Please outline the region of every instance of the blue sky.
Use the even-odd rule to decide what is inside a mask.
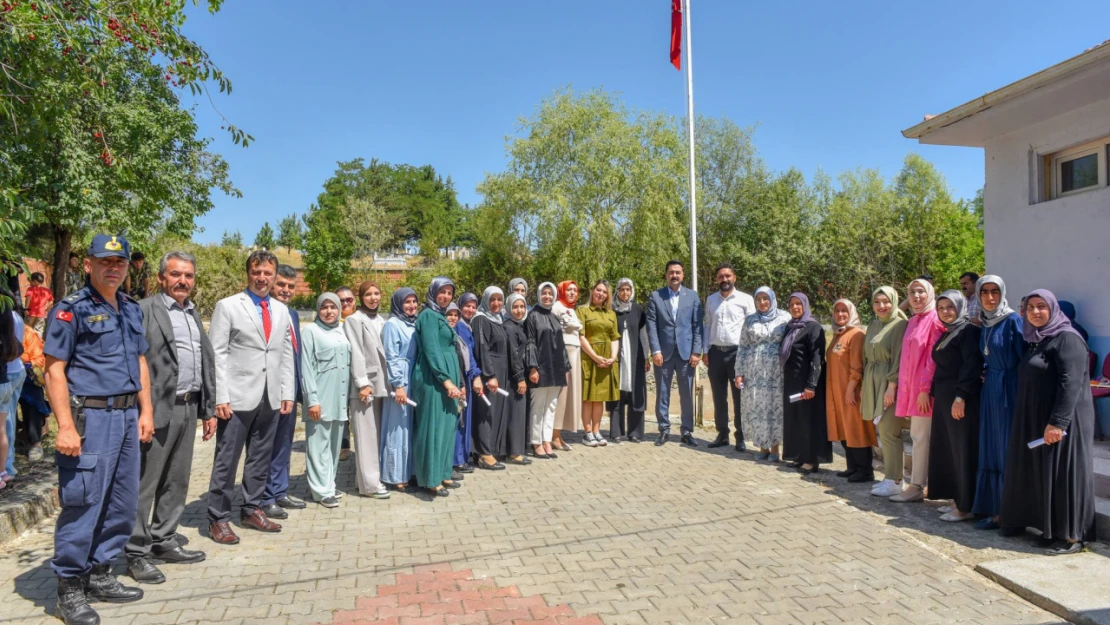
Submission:
[[[377,158],[394,163],[429,164],[454,180],[462,203],[480,203],[475,187],[488,172],[500,171],[505,163],[505,139],[544,97],[563,87],[618,91],[630,108],[660,110],[679,117],[685,114],[683,75],[668,64],[669,0],[494,0],[466,2],[443,0],[291,2],[283,0],[236,0],[214,16],[194,9],[185,32],[200,42],[233,80],[234,94],[213,96],[218,111],[256,137],[250,148],[234,147],[220,130],[221,119],[206,99],[195,102],[199,124],[230,164],[232,177],[245,196],[241,200],[215,195],[215,208],[199,220],[198,241],[216,241],[224,230],[239,230],[249,243],[262,223],[308,208],[339,160]],[[938,165],[958,197],[971,197],[983,182],[983,155],[977,149],[919,146],[899,134],[929,113],[939,113],[1074,55],[1109,37],[1110,2],[1083,2],[1062,13],[1026,0],[991,1],[875,2],[693,0],[695,106],[699,114],[725,116],[742,125],[759,124],[755,140],[762,157],[776,171],[796,166],[809,177],[820,168],[832,174],[863,166],[893,177],[907,152],[917,151]]]

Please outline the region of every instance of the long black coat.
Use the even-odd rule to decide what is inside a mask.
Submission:
[[[478,314],[471,322],[475,337],[474,352],[476,363],[481,371],[481,378],[483,385],[495,377],[499,387],[511,393],[516,392],[513,387],[510,367],[511,351],[508,334],[503,324],[496,323]],[[485,395],[490,403],[489,407],[482,399],[475,398],[473,406],[472,436],[474,452],[481,455],[503,456],[508,453],[507,433],[512,411],[512,398],[496,393],[489,393],[487,388]]]
[[[827,432],[824,359],[826,342],[823,326],[815,321],[810,321],[799,331],[784,366],[784,401],[783,459],[815,464],[832,462],[832,451]],[[813,399],[789,403],[788,396],[802,392],[807,388],[816,390]]]
[[[639,303],[632,302],[629,312],[617,312],[618,330],[622,337],[622,342],[626,341],[630,343],[630,349],[632,372],[632,404],[630,409],[636,411],[646,411],[647,399],[647,384],[644,363],[648,357],[650,348],[641,338],[641,329],[646,328],[646,317],[644,309]]]
[[[979,348],[981,329],[969,322],[956,330],[954,336],[943,335],[934,348],[932,358],[936,365],[931,391],[934,401],[930,439],[928,482],[929,499],[952,499],[960,512],[971,512],[974,504],[979,453],[980,392],[982,385],[984,358]],[[952,416],[952,406],[957,397],[964,400],[965,416],[957,421]]]
[[[565,346],[561,324],[551,310],[536,305],[529,313],[524,324],[525,335],[527,340],[525,351],[525,377],[534,367],[539,373],[539,382],[535,384],[528,380],[529,388],[563,387],[567,385],[566,377],[571,368]]]

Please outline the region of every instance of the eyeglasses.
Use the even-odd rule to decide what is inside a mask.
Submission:
[[[345,304],[350,304],[355,302],[355,298],[341,298],[341,302]]]

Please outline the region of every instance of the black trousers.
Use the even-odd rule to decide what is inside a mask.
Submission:
[[[167,425],[156,430],[150,443],[140,443],[141,463],[137,522],[125,550],[129,557],[149,557],[153,546],[171,548],[175,545],[174,536],[186,504],[197,425],[198,404],[194,401],[180,402],[174,405]]]
[[[272,459],[272,452],[278,421],[278,411],[268,405],[264,389],[260,405],[251,411],[234,411],[229,420],[218,419],[217,428],[215,458],[212,470],[208,503],[208,517],[210,522],[230,520],[234,493],[236,472],[242,452],[246,449],[246,459],[244,463],[242,489],[244,499],[240,516],[247,516],[254,510],[262,507]]]
[[[871,447],[857,448],[849,447],[846,441],[841,441],[846,456],[847,469],[871,475],[874,475],[872,460],[873,453]]]
[[[610,412],[610,438],[615,439],[624,436],[644,438],[645,410],[633,410],[633,391],[620,391],[620,400],[613,402],[607,402],[606,406]]]
[[[33,446],[41,443],[43,430],[47,419],[47,415],[40,412],[26,402],[20,399],[19,404],[22,416],[21,423],[21,427],[26,443]]]
[[[735,387],[734,381],[735,375],[735,363],[737,351],[737,347],[727,347],[711,346],[708,353],[707,366],[714,406],[715,425],[719,436],[727,440],[730,431],[729,426],[728,397],[730,388],[732,396],[734,409],[734,430],[738,441],[743,441],[743,434],[741,426],[741,390]]]

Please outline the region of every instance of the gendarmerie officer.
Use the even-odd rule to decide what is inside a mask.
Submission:
[[[89,599],[111,602],[130,602],[143,598],[142,589],[122,586],[109,569],[126,544],[135,525],[140,473],[140,442],[150,442],[153,432],[153,418],[145,353],[148,349],[139,305],[119,289],[127,275],[130,246],[122,236],[96,235],[83,263],[89,283],[57,304],[49,315],[45,343],[47,392],[59,426],[56,445],[61,511],[56,525],[55,550],[51,565],[58,578],[58,596],[55,614],[69,625],[95,625],[101,620],[88,603]]]

